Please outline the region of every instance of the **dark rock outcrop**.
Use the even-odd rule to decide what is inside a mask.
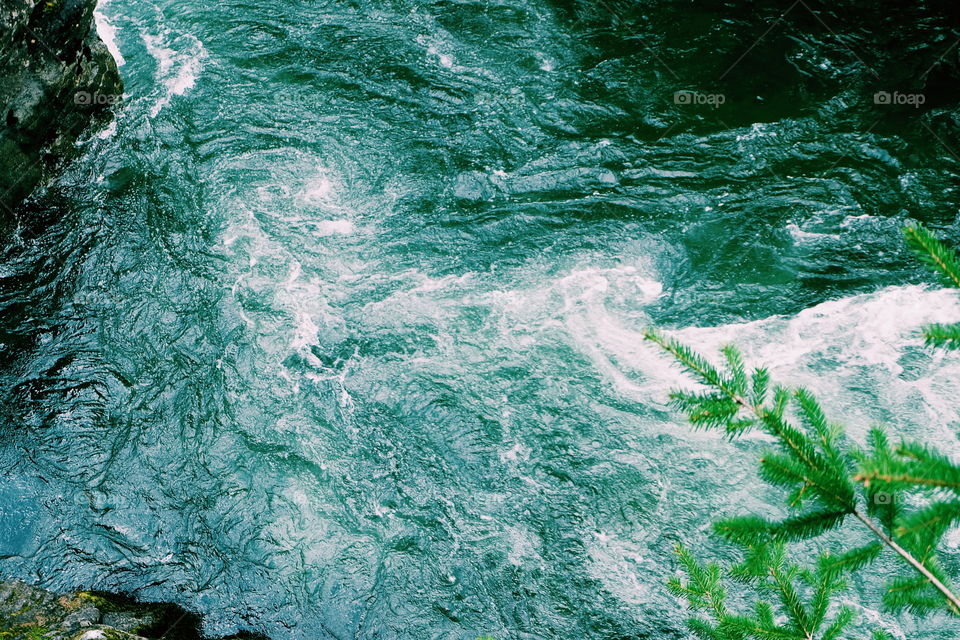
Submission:
[[[140,603],[125,597],[106,593],[82,591],[59,595],[26,584],[20,581],[0,582],[0,640],[148,640],[162,638],[166,640],[198,640],[203,637],[199,630],[200,618],[172,604],[154,603]],[[259,636],[242,633],[221,640],[267,640]]]
[[[93,19],[95,0],[1,0],[0,5],[0,158],[0,219],[9,217],[13,208],[50,175],[58,162],[69,155],[76,137],[97,118],[105,116],[122,95],[122,85],[116,64],[107,48],[97,35]]]
[[[109,117],[109,108],[120,100],[123,90],[116,63],[95,30],[93,16],[96,0],[0,0],[0,203],[0,228],[12,218],[14,208],[54,171],[58,164],[71,155],[76,138],[95,121]],[[96,592],[77,592],[60,595],[16,581],[0,581],[0,640],[146,640],[163,637],[167,640],[189,640],[201,638],[199,617],[171,604],[138,602],[120,595]],[[232,638],[256,638],[242,634]]]

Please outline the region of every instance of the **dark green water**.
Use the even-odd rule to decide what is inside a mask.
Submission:
[[[898,228],[917,218],[951,234],[958,206],[957,23],[946,4],[905,8],[618,3],[553,3],[542,0],[342,2],[110,2],[100,6],[101,32],[113,33],[128,94],[114,124],[83,142],[82,156],[28,206],[3,251],[0,293],[2,423],[0,429],[0,572],[57,589],[100,587],[178,603],[205,614],[211,634],[244,627],[287,638],[684,638],[682,607],[663,590],[676,540],[717,551],[706,535],[710,517],[769,507],[752,467],[761,440],[731,442],[689,431],[663,404],[668,387],[683,381],[638,335],[650,322],[670,327],[704,350],[734,339],[783,379],[817,388],[857,437],[879,420],[957,451],[958,360],[923,350],[913,332],[923,322],[960,318],[954,295],[919,286],[925,275],[902,250]],[[944,620],[882,615],[897,637],[956,637]],[[866,578],[848,595],[868,623],[878,615],[878,581]],[[923,106],[874,104],[876,91],[924,94]],[[676,104],[675,90],[723,96],[724,105]],[[953,535],[946,554],[953,563],[960,537]]]

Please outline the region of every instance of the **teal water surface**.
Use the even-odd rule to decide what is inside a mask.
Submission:
[[[767,508],[771,496],[752,471],[760,438],[730,442],[688,429],[664,405],[667,389],[684,380],[638,337],[644,325],[661,324],[706,351],[734,339],[784,379],[818,389],[856,437],[880,420],[957,452],[958,359],[924,350],[913,332],[925,322],[960,318],[954,295],[920,286],[924,273],[902,250],[898,228],[913,218],[951,234],[958,205],[955,82],[937,63],[955,35],[942,13],[896,15],[902,42],[878,16],[803,5],[778,22],[784,7],[509,0],[109,2],[99,7],[100,30],[122,58],[126,95],[110,127],[90,131],[77,161],[23,209],[20,225],[4,245],[0,289],[2,424],[0,428],[0,572],[56,589],[97,588],[179,603],[204,614],[210,634],[247,628],[275,638],[446,638],[551,639],[685,638],[683,607],[663,589],[676,541],[722,554],[707,534],[711,517]],[[951,623],[878,613],[878,580],[867,576],[848,594],[865,624],[879,619],[899,637],[955,637]],[[927,91],[923,108],[877,105],[874,91]],[[674,101],[682,88],[725,97],[721,107]],[[948,539],[947,562],[956,564],[956,536]]]

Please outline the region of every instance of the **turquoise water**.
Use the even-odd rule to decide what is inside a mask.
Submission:
[[[21,224],[3,249],[0,300],[3,411],[0,444],[0,572],[56,589],[100,588],[181,604],[204,614],[210,634],[249,628],[275,638],[684,638],[682,607],[663,590],[675,541],[722,553],[706,535],[712,516],[765,507],[771,497],[752,471],[761,439],[730,442],[688,429],[663,405],[668,388],[684,380],[638,337],[643,326],[661,324],[706,351],[733,339],[786,380],[815,387],[856,436],[877,420],[957,450],[958,359],[923,350],[913,331],[922,323],[960,317],[954,295],[919,285],[925,275],[902,250],[898,228],[914,217],[951,232],[957,207],[954,102],[932,90],[924,109],[882,109],[870,97],[885,86],[867,67],[904,70],[835,14],[798,14],[749,48],[777,15],[635,4],[609,6],[520,1],[122,3],[100,4],[100,30],[121,57],[127,94],[113,124],[82,141],[80,157],[24,210]],[[897,637],[954,637],[943,620],[882,615]],[[673,93],[718,77],[746,51],[723,82],[702,89],[726,96],[722,107],[675,104]],[[848,596],[868,621],[876,617],[878,583],[864,578]]]

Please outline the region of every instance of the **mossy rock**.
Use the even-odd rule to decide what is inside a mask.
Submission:
[[[139,602],[128,596],[98,591],[81,591],[58,595],[19,581],[0,582],[0,640],[155,640],[204,640],[199,616],[176,605],[165,603]],[[241,633],[221,640],[266,640],[263,636]]]

